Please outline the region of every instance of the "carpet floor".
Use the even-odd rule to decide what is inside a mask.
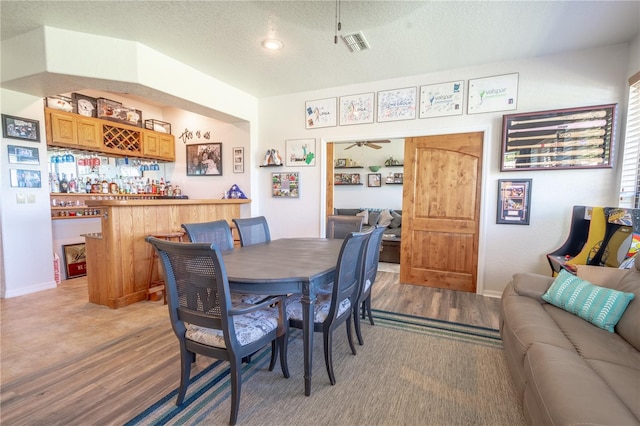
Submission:
[[[243,365],[242,390],[238,424],[243,425],[520,425],[526,424],[507,369],[499,334],[494,330],[374,310],[375,327],[363,322],[364,346],[357,346],[358,356],[352,355],[347,342],[346,331],[341,327],[334,334],[334,367],[337,382],[335,386],[330,385],[324,364],[321,335],[317,332],[314,342],[314,360],[312,394],[306,398],[303,393],[302,333],[298,330],[292,332],[289,345],[289,366],[292,378],[284,379],[278,365],[271,373],[267,369],[271,349],[266,349],[253,356],[250,364]],[[192,379],[183,406],[175,406],[176,390],[161,398],[128,422],[127,425],[226,425],[230,410],[230,387],[228,379],[228,364],[198,356],[197,364],[205,364]]]

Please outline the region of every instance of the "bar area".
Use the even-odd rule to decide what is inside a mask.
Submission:
[[[149,283],[157,278],[157,267],[154,272],[155,277],[149,277],[149,266],[153,258],[152,248],[144,239],[149,235],[176,232],[181,230],[181,223],[205,222],[224,219],[231,223],[231,219],[240,217],[240,205],[250,203],[249,199],[157,199],[115,200],[86,200],[88,208],[100,210],[101,232],[84,234],[86,246],[86,254],[89,301],[115,309],[147,299]]]

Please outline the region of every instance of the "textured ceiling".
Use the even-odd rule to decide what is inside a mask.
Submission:
[[[257,97],[262,97],[426,73],[443,70],[614,44],[631,40],[640,30],[640,1],[507,1],[340,1],[342,35],[362,30],[372,49],[352,54],[341,40],[334,45],[336,1],[322,1],[1,1],[0,5],[2,40],[45,26],[136,41]],[[277,52],[264,52],[259,43],[269,35],[283,40],[284,48]]]

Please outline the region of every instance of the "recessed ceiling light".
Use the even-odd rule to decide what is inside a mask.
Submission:
[[[282,48],[284,44],[280,41],[276,39],[266,39],[262,41],[262,45],[265,49],[272,50],[278,50]]]

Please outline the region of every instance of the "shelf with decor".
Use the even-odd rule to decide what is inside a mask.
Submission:
[[[336,166],[335,169],[362,169],[365,167],[361,166]]]
[[[114,194],[92,193],[66,193],[54,192],[50,194],[51,218],[53,220],[83,219],[100,217],[101,213],[100,209],[88,207],[84,202],[88,200],[127,200],[154,199],[158,197],[158,194]]]
[[[359,173],[335,173],[334,176],[334,183],[337,187],[337,185],[362,185],[361,178]]]

